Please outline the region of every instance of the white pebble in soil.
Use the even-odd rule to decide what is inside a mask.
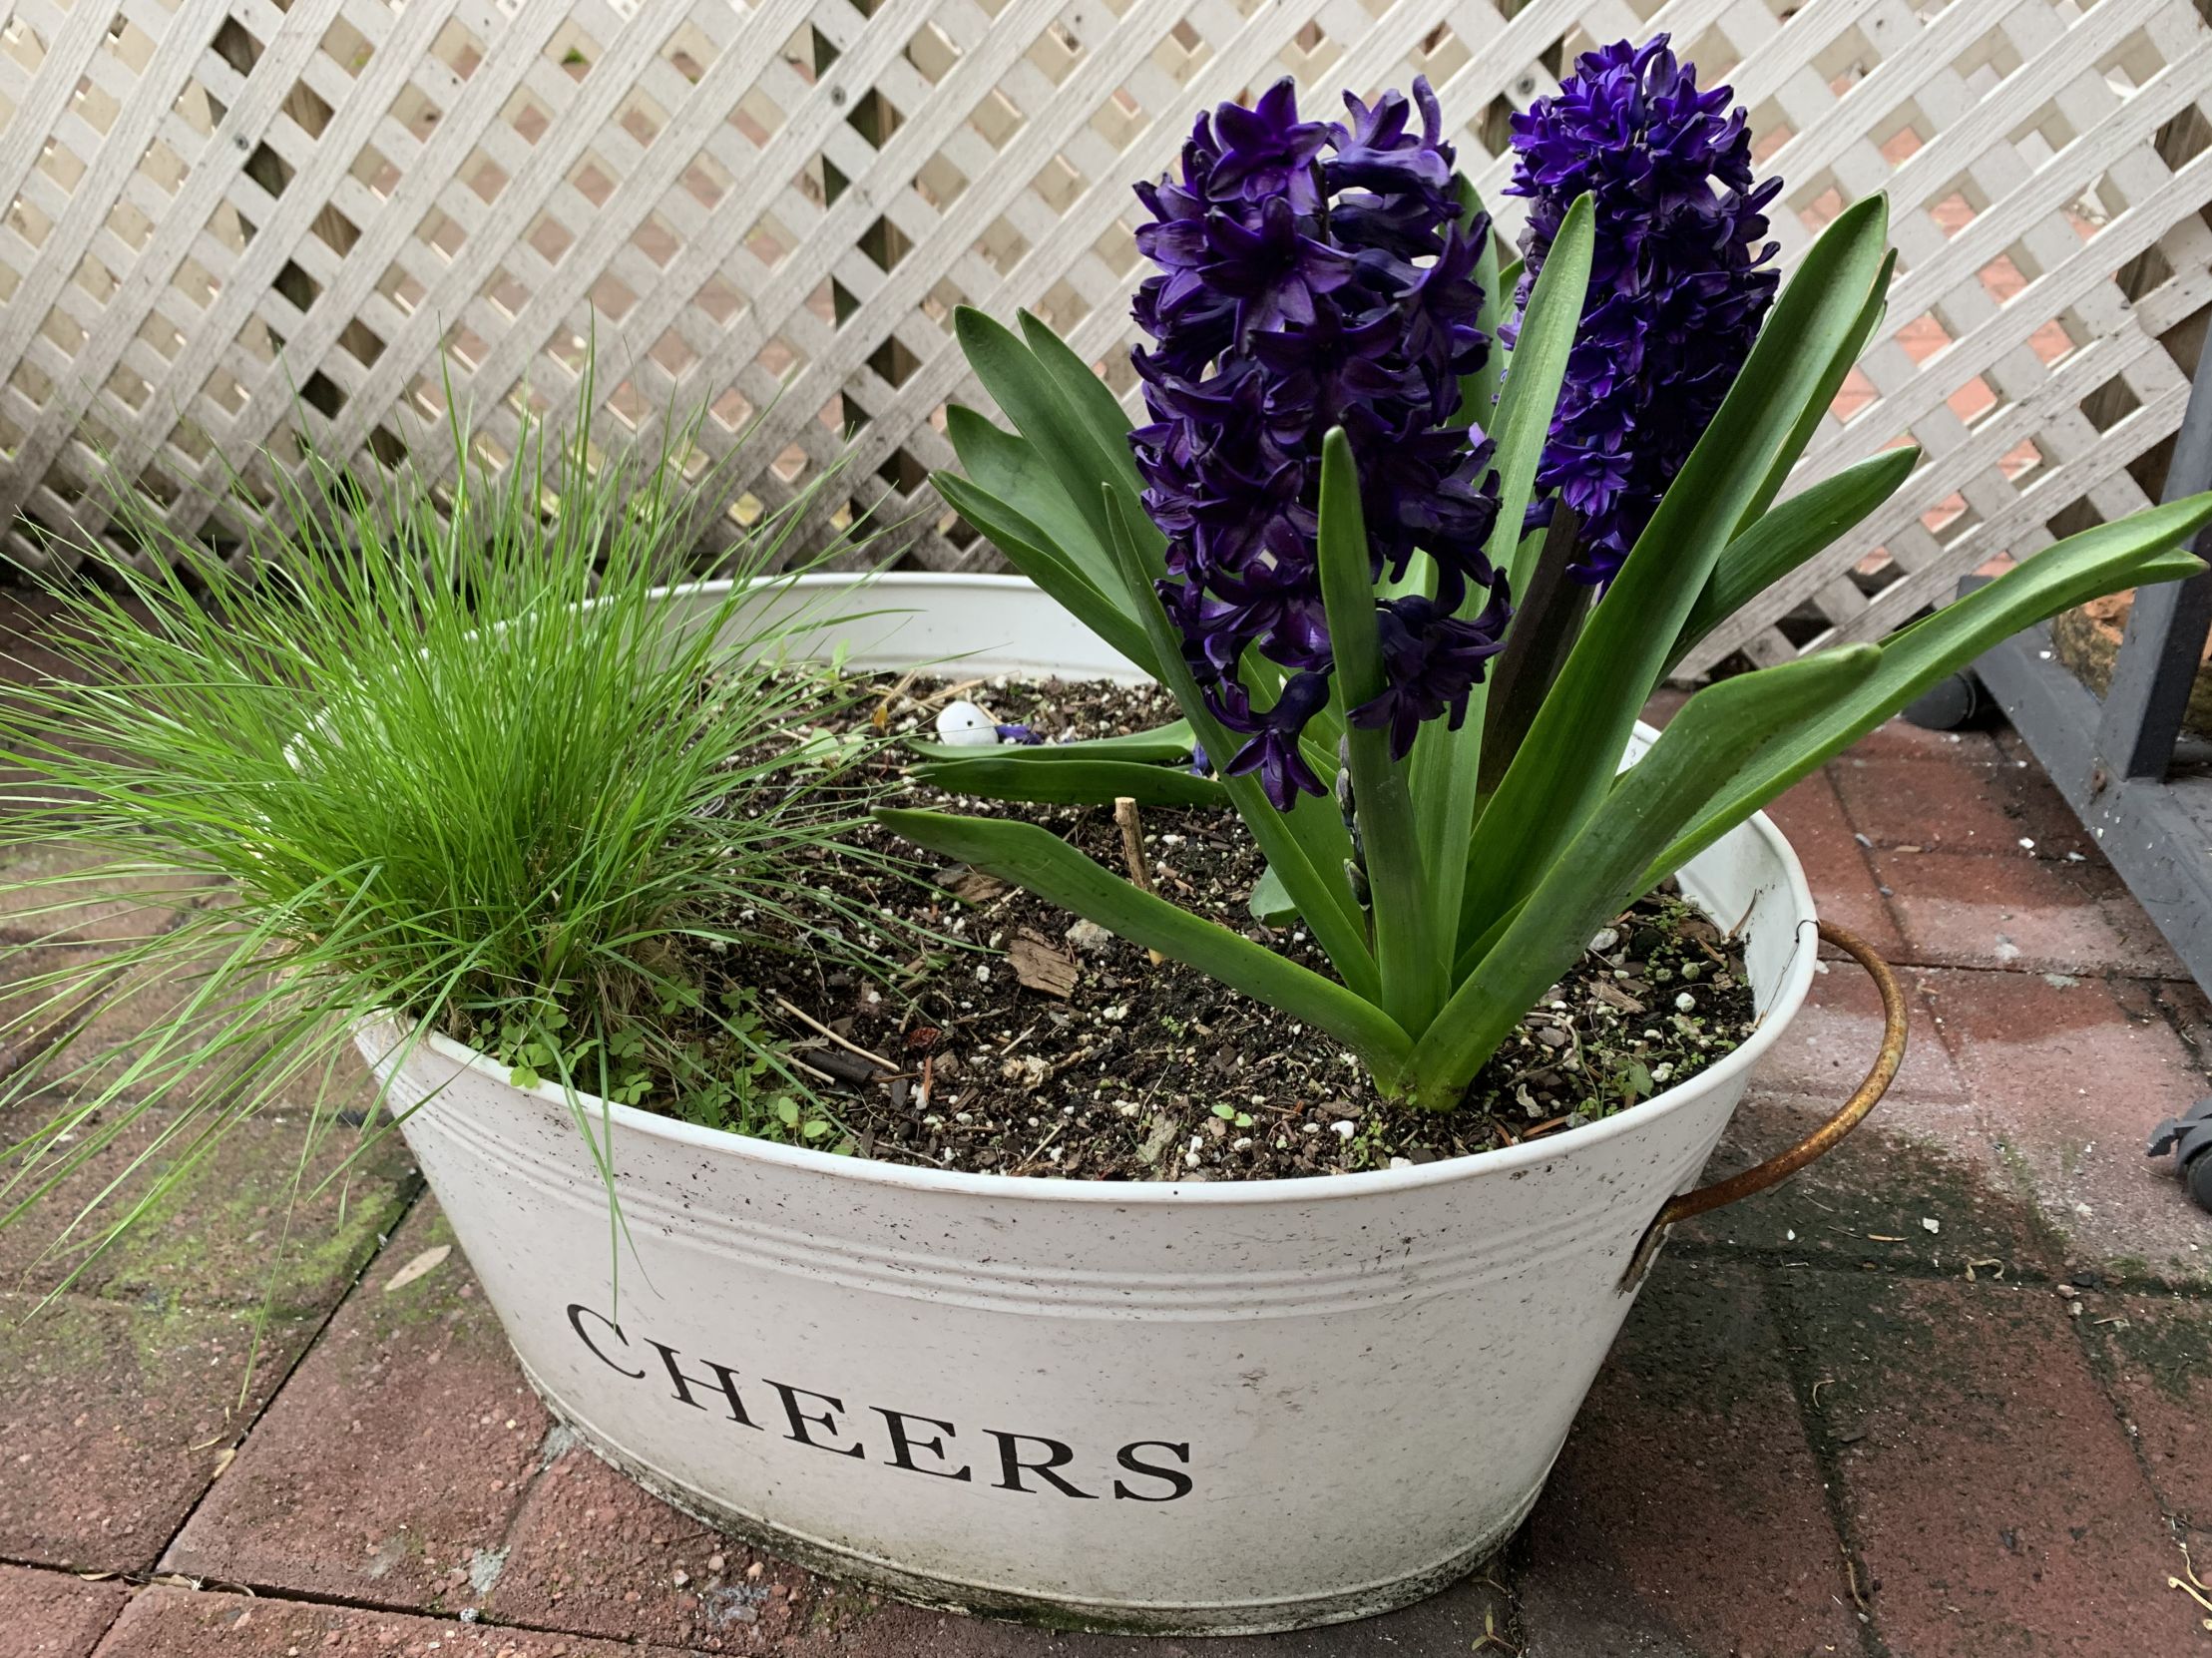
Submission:
[[[995,720],[982,708],[970,701],[956,700],[946,705],[936,716],[935,726],[939,740],[950,746],[995,746],[1000,742]]]
[[[1086,954],[1101,952],[1110,947],[1114,937],[1106,929],[1088,920],[1079,920],[1065,931],[1064,937],[1071,946]]]

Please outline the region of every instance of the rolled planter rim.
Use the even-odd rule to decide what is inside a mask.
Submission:
[[[524,1092],[566,1113],[575,1111],[683,1147],[837,1175],[841,1178],[998,1199],[1130,1205],[1307,1203],[1421,1188],[1462,1178],[1471,1162],[1504,1171],[1540,1165],[1560,1155],[1626,1134],[1689,1101],[1692,1089],[1706,1090],[1759,1063],[1794,1019],[1818,970],[1814,901],[1801,864],[1779,828],[1760,810],[1740,826],[1761,838],[1784,870],[1790,911],[1801,918],[1788,975],[1751,1036],[1724,1058],[1646,1100],[1590,1123],[1504,1148],[1399,1168],[1264,1180],[1212,1181],[1106,1181],[938,1169],[816,1150],[690,1123],[543,1081]],[[1032,587],[1024,577],[979,574],[892,572],[880,577],[838,572],[764,578],[750,585],[810,592],[833,591],[905,588],[1004,591]],[[440,1055],[512,1087],[511,1067],[440,1033],[426,1032],[414,1039]],[[719,600],[740,584],[722,579],[664,589],[662,596]],[[410,1021],[390,1018],[388,1028],[411,1032]],[[797,628],[801,633],[834,624],[827,620]],[[382,1024],[389,1016],[374,1016],[363,1025]],[[897,612],[890,602],[876,614]]]

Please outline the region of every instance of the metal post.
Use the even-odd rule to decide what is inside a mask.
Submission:
[[[2039,624],[1993,646],[1975,669],[2117,870],[2202,987],[2212,992],[2212,770],[2170,766],[2212,619],[2212,575],[2138,590],[2104,701],[2056,659],[2049,624]],[[2201,356],[2181,430],[2177,433],[2162,496],[2170,502],[2212,487],[2212,341]],[[2212,556],[2212,533],[2193,543],[2199,557]],[[1969,577],[1961,592],[1981,583]]]
[[[2212,622],[2212,571],[2183,583],[2169,583],[2136,591],[2103,705],[2095,746],[2115,775],[2127,779],[2163,779],[2171,760]],[[2170,503],[2212,488],[2212,330],[2207,331],[2182,424],[2176,434],[2161,499]],[[2212,527],[2205,529],[2192,545],[2198,556],[2212,562]]]

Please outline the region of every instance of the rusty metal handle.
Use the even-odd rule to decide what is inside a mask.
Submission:
[[[1907,1015],[1904,995],[1893,970],[1860,939],[1843,929],[1825,921],[1818,923],[1819,936],[1855,960],[1875,982],[1883,1004],[1884,1032],[1879,1053],[1862,1082],[1836,1114],[1795,1146],[1730,1178],[1672,1196],[1647,1228],[1631,1257],[1619,1286],[1622,1293],[1634,1288],[1644,1275],[1667,1229],[1677,1222],[1715,1209],[1774,1186],[1829,1151],[1868,1114],[1885,1093],[1902,1064],[1907,1042]]]

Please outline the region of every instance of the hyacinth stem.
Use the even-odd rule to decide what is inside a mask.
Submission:
[[[1348,743],[1340,742],[1340,761],[1334,779],[1333,794],[1350,846],[1350,854],[1343,859],[1343,870],[1356,902],[1363,912],[1371,910],[1372,900],[1357,812],[1353,774],[1350,765]]]
[[[1492,666],[1480,770],[1479,798],[1487,799],[1497,788],[1580,631],[1593,589],[1572,579],[1567,571],[1577,551],[1577,515],[1561,504],[1545,532],[1526,592],[1517,596],[1522,621],[1508,634],[1506,645]]]
[[[1410,766],[1392,759],[1387,730],[1360,726],[1349,714],[1387,689],[1378,633],[1373,566],[1361,507],[1357,467],[1344,429],[1332,428],[1324,438],[1319,496],[1318,574],[1335,655],[1337,688],[1348,714],[1345,742],[1358,830],[1355,842],[1365,859],[1384,1012],[1411,1034],[1425,1030],[1448,995],[1446,950],[1437,925],[1441,913],[1432,901],[1409,788]]]

